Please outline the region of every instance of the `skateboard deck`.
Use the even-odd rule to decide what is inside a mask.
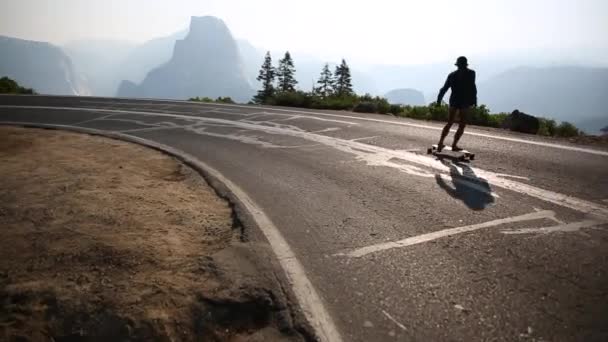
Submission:
[[[465,150],[454,152],[450,146],[444,146],[441,152],[438,151],[438,145],[434,144],[432,147],[427,150],[428,154],[448,156],[448,157],[455,158],[461,161],[471,160],[475,160],[475,154]]]

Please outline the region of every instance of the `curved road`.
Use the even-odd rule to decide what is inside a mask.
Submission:
[[[426,148],[437,140],[441,125],[386,116],[279,108],[147,100],[75,97],[0,96],[0,121],[6,123],[38,123],[91,128],[135,136],[180,150],[211,166],[250,197],[278,229],[318,295],[318,308],[332,318],[315,318],[318,324],[337,333],[324,335],[328,340],[360,341],[608,341],[608,151],[546,139],[478,128],[469,128],[461,143],[478,155],[472,163],[455,163],[426,155]],[[316,312],[305,312],[310,319]]]

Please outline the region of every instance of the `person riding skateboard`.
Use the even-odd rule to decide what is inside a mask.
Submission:
[[[449,110],[448,121],[443,130],[439,141],[437,149],[440,153],[444,146],[444,140],[448,134],[458,114],[459,118],[459,125],[452,144],[452,151],[462,151],[463,149],[457,146],[458,142],[463,134],[467,121],[470,108],[477,105],[477,90],[475,82],[476,75],[474,70],[468,69],[468,62],[466,57],[462,56],[457,58],[456,65],[459,69],[449,74],[444,85],[440,90],[437,100],[436,105],[440,106],[447,90],[451,88],[451,93],[449,101]]]

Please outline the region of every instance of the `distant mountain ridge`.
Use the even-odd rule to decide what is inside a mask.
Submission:
[[[90,91],[84,79],[77,74],[70,58],[58,47],[48,43],[18,39],[4,36],[0,36],[0,77],[6,76],[16,81],[24,87],[32,88],[40,94],[61,95],[90,95]]]
[[[228,96],[238,101],[246,102],[255,94],[244,71],[243,64],[237,44],[225,23],[217,18],[208,16],[206,17],[192,17],[189,31],[184,39],[176,41],[171,59],[164,64],[150,71],[141,84],[137,85],[133,82],[126,81],[121,84],[118,91],[118,96],[125,97],[152,97],[182,99],[199,96],[213,97]]]
[[[425,98],[423,93],[415,89],[404,88],[406,89],[395,89],[385,94],[384,96],[391,104],[412,105],[425,105]]]
[[[608,68],[593,68],[573,66],[540,68],[536,67],[520,67],[505,72],[488,79],[478,84],[480,103],[486,104],[494,112],[511,112],[514,108],[536,116],[542,116],[562,121],[568,121],[577,125],[588,122],[592,119],[597,120],[605,119],[605,124],[608,124],[608,110],[606,105],[605,98],[608,93]],[[586,124],[585,130],[589,131],[593,128]]]

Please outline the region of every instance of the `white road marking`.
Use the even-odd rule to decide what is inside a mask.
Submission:
[[[555,216],[554,211],[544,210],[546,211],[535,212],[523,215],[495,220],[483,223],[454,228],[446,229],[403,239],[398,241],[385,242],[356,249],[346,253],[338,253],[334,256],[346,256],[352,258],[359,258],[369,254],[390,249],[401,248],[423,243],[445,237],[497,226],[510,223],[543,219],[547,219]]]
[[[85,120],[74,124],[75,125],[80,125],[94,121],[101,120],[103,120],[111,117],[117,114],[110,114],[102,117]]]
[[[116,137],[129,141],[157,148],[182,157],[188,162],[200,168],[225,185],[241,202],[252,217],[267,239],[290,283],[305,316],[317,334],[320,340],[325,342],[341,342],[342,338],[332,318],[325,308],[322,300],[306,274],[304,268],[279,230],[261,208],[244,190],[225,177],[221,173],[195,157],[165,145],[131,135],[88,128],[65,125],[41,124],[35,124],[41,127],[50,127],[70,129],[76,129],[80,131]],[[2,124],[15,125],[24,124],[24,122],[0,122]]]
[[[435,159],[426,156],[404,151],[397,151],[386,148],[298,130],[292,130],[283,128],[222,119],[187,115],[137,111],[99,109],[89,108],[41,106],[10,106],[0,105],[0,108],[23,108],[80,111],[103,112],[119,113],[137,115],[160,116],[197,120],[205,122],[230,125],[244,129],[261,131],[271,134],[279,134],[298,137],[329,146],[341,151],[355,155],[357,159],[365,162],[369,165],[378,165],[392,167],[413,175],[425,177],[434,177],[433,173],[413,165],[408,166],[389,162],[393,158],[397,158],[444,173],[450,173],[450,167]],[[463,173],[462,177],[476,181],[479,177],[489,184],[516,192],[545,201],[608,220],[608,208],[600,204],[544,189],[502,177],[495,173],[477,168],[468,167],[469,173],[475,173],[473,177]]]
[[[521,176],[512,175],[508,174],[500,173],[496,173],[495,176],[500,177],[504,177],[518,179],[525,180],[529,181],[530,179],[529,177]]]
[[[314,133],[324,133],[328,132],[337,131],[341,129],[336,127],[330,127],[332,128],[327,128],[316,131],[311,132]]]
[[[537,228],[526,228],[510,230],[506,230],[500,231],[504,234],[545,234],[559,232],[575,232],[585,228],[591,228],[608,223],[595,220],[585,220],[580,222],[566,223],[559,224],[554,226]]]
[[[215,104],[195,103],[187,101],[168,100],[137,98],[128,98],[138,100],[161,103],[166,102],[170,103],[191,104],[199,106],[207,106],[228,107],[254,109],[285,112],[290,113],[313,115],[342,118],[381,123],[387,123],[397,125],[436,130],[441,131],[442,127],[406,122],[394,120],[378,119],[366,117],[361,117],[349,115],[335,114],[318,112],[265,107],[263,106],[252,106],[232,104]],[[591,154],[604,156],[608,156],[608,151],[597,150],[595,149],[544,142],[510,137],[477,132],[473,131],[469,129],[465,134],[476,136],[500,140],[540,146]],[[145,105],[145,103],[134,102],[134,104],[141,105]],[[127,98],[115,98],[116,100],[127,99]],[[106,101],[98,101],[106,105]],[[117,104],[123,104],[123,103],[116,101]],[[66,97],[64,96],[56,96],[59,97]]]
[[[365,137],[349,139],[351,141],[359,141],[372,139],[379,138],[379,136],[368,136],[370,137]]]
[[[389,314],[389,313],[384,310],[382,310],[382,313],[390,320],[394,323],[400,328],[405,331],[407,331],[407,329],[404,325],[399,322]]]

